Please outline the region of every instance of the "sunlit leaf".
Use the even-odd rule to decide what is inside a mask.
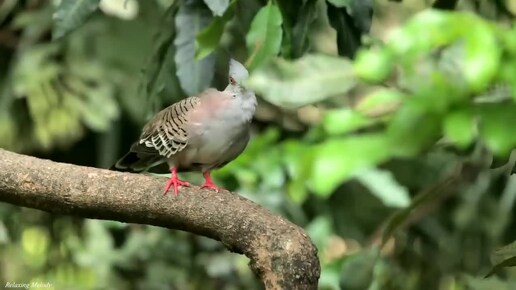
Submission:
[[[60,4],[57,6],[53,16],[54,23],[54,27],[52,35],[53,39],[58,39],[69,33],[77,28],[83,24],[86,20],[93,12],[97,10],[100,0],[61,0]]]
[[[222,16],[226,11],[229,6],[229,0],[204,0],[204,1],[206,4],[208,6],[215,16]]]
[[[362,50],[357,53],[356,59],[353,65],[354,70],[357,76],[367,81],[376,82],[380,82],[387,78],[393,69],[394,60],[390,52],[384,49],[379,49],[377,50]]]
[[[385,206],[394,207],[407,207],[410,203],[410,198],[408,190],[397,182],[392,174],[388,171],[373,169],[359,171],[355,176],[356,179],[369,189],[372,194],[382,201]]]
[[[484,22],[480,17],[472,15],[464,15],[464,18],[456,18],[457,25],[467,26],[467,28],[470,33],[466,33],[466,38],[465,57],[463,65],[463,73],[473,90],[473,91],[478,92],[487,88],[497,73],[501,59],[500,59],[502,51],[499,42],[496,38],[490,25]]]
[[[365,169],[372,167],[385,160],[390,156],[390,148],[385,136],[372,134],[345,138],[331,139],[316,147],[312,176],[310,178],[310,186],[319,196],[327,196],[333,192],[338,186],[358,172]]]
[[[307,55],[291,63],[282,59],[278,59],[252,73],[250,78],[247,82],[248,86],[260,94],[268,101],[279,106],[290,108],[294,108],[323,100],[327,98],[348,92],[355,84],[355,80],[350,62],[346,59],[322,55]]]
[[[337,109],[326,112],[323,119],[323,126],[326,132],[332,135],[342,134],[345,133],[368,126],[374,123],[373,120],[349,108],[345,108],[343,109]]]
[[[389,39],[388,46],[398,55],[404,55],[403,61],[411,61],[414,56],[422,52],[426,52],[436,45],[441,45],[445,43],[449,43],[455,38],[460,27],[448,27],[449,23],[449,18],[446,12],[435,10],[425,10],[412,17],[407,23],[407,24],[393,31]],[[425,33],[425,38],[415,36]]]
[[[283,21],[280,10],[276,5],[269,1],[268,5],[260,9],[260,10],[252,21],[250,29],[246,37],[246,41],[249,54],[249,58],[246,63],[246,65],[251,71],[264,64],[279,53],[281,47],[282,35],[282,30],[281,26]]]
[[[473,113],[469,110],[461,110],[449,113],[446,117],[444,121],[444,128],[443,128],[445,136],[457,145],[458,147],[463,148],[467,147],[474,139],[476,134],[476,130]]]
[[[480,17],[469,13],[450,13],[434,10],[426,10],[415,16],[403,27],[393,33],[388,44],[398,56],[403,56],[403,62],[408,65],[417,57],[423,54],[430,54],[435,49],[460,42],[465,44],[463,57],[459,61],[463,76],[471,91],[479,92],[488,87],[497,72],[500,62],[501,52],[499,41],[496,37],[493,28]],[[416,37],[423,32],[427,37]]]
[[[398,91],[391,89],[379,89],[369,94],[362,98],[356,106],[355,109],[359,112],[367,116],[375,117],[387,114],[392,112],[396,110],[401,104],[405,96]]]
[[[137,0],[101,0],[99,5],[99,9],[104,13],[108,15],[117,17],[125,20],[129,20],[133,19],[138,15],[139,9],[139,5]]]

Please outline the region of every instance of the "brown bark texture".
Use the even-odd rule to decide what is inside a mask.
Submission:
[[[0,149],[0,201],[54,213],[71,215],[95,219],[114,220],[128,223],[147,224],[185,231],[211,238],[222,242],[228,250],[245,255],[250,259],[250,267],[263,283],[265,289],[316,289],[320,273],[320,265],[316,248],[303,230],[289,221],[238,195],[227,191],[216,192],[196,187],[181,188],[179,197],[169,194],[164,196],[162,192],[166,179],[140,174],[124,173],[94,168],[54,162],[14,153]]]

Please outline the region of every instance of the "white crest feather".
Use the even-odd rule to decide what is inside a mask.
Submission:
[[[233,78],[233,80],[237,83],[241,83],[241,82],[249,77],[249,74],[247,70],[242,64],[237,61],[233,59],[230,60],[229,73],[229,77]]]

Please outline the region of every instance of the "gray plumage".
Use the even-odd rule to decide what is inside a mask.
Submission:
[[[254,92],[245,89],[242,85],[242,81],[248,78],[248,71],[238,62],[230,60],[229,83],[225,90],[208,89],[197,96],[193,96],[182,100],[164,109],[157,114],[145,125],[139,138],[131,147],[129,152],[115,164],[113,169],[139,172],[167,161],[169,168],[175,167],[179,171],[197,171],[208,172],[213,169],[221,167],[236,158],[245,148],[249,140],[249,134],[250,124],[257,104]]]

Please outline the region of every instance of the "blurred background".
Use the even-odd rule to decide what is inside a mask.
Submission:
[[[350,134],[356,136],[371,129],[359,126],[371,123],[340,109],[352,108],[371,88],[361,86],[324,100],[299,101],[299,106],[281,106],[283,98],[296,100],[297,95],[267,93],[257,78],[275,54],[286,60],[302,59],[308,53],[354,60],[360,46],[374,48],[419,11],[431,8],[472,12],[502,27],[510,27],[516,12],[516,1],[447,1],[413,0],[396,1],[240,0],[230,1],[118,0],[98,1],[0,0],[0,148],[61,162],[103,168],[111,166],[138,136],[142,126],[154,113],[174,102],[210,86],[223,89],[227,83],[228,57],[235,57],[256,72],[255,81],[260,98],[250,144],[239,158],[214,174],[217,183],[252,200],[304,228],[318,247],[322,270],[319,289],[432,289],[447,290],[470,289],[516,289],[516,272],[508,268],[484,278],[496,264],[515,256],[516,246],[495,250],[516,240],[516,220],[513,208],[516,197],[516,182],[506,164],[510,153],[498,158],[486,153],[485,142],[475,142],[473,138],[459,149],[444,142],[433,146],[439,138],[428,137],[432,146],[421,146],[410,155],[381,154],[384,147],[375,147],[375,139],[354,139],[346,143],[334,143],[335,136]],[[57,289],[262,289],[250,270],[247,257],[230,253],[216,241],[187,233],[149,226],[61,216],[2,203],[0,207],[0,283],[50,282]],[[368,116],[381,116],[393,110],[391,102],[376,107]],[[315,65],[292,71],[285,67],[283,76],[309,72]],[[414,124],[440,124],[440,119],[424,118]],[[184,175],[195,184],[203,180],[199,174]],[[414,31],[413,37],[427,38],[423,29]],[[446,90],[436,92],[448,97],[457,92]],[[380,59],[366,65],[375,69]],[[402,140],[412,140],[412,135],[403,135]],[[512,150],[514,141],[504,141]],[[411,127],[408,131],[417,132],[420,127]],[[333,153],[344,157],[333,160]]]

